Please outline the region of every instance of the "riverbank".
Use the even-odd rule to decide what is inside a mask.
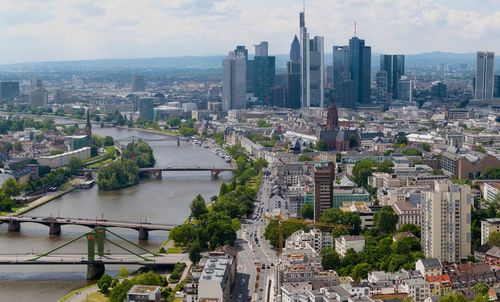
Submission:
[[[76,186],[74,185],[83,180],[77,179],[71,179],[61,186],[57,192],[50,193],[43,196],[39,198],[20,208],[13,213],[13,216],[16,216],[24,214],[45,204],[66,194],[71,192],[76,189]]]

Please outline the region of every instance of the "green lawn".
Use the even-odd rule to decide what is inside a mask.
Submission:
[[[182,249],[179,247],[171,247],[167,248],[166,252],[167,254],[180,253],[182,252]]]

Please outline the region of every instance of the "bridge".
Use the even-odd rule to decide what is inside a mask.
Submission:
[[[188,255],[184,253],[168,254],[160,254],[152,252],[128,240],[113,232],[102,227],[97,228],[74,239],[50,251],[39,254],[28,253],[22,254],[0,254],[0,265],[87,265],[87,279],[97,280],[104,273],[106,264],[111,265],[140,265],[152,267],[159,266],[172,266],[179,262],[183,262],[189,265],[189,259]],[[87,253],[76,254],[74,253],[54,253],[57,251],[71,244],[82,238],[87,238]],[[138,249],[142,250],[142,253],[137,253],[119,243],[106,238],[106,232],[114,235]],[[126,254],[120,253],[105,253],[104,242],[108,242],[127,252]]]
[[[178,139],[175,137],[166,136],[162,138],[147,138],[135,136],[130,136],[122,138],[113,140],[116,142],[141,141],[150,141],[148,142],[155,141],[170,141]]]
[[[163,171],[180,171],[184,172],[191,171],[210,171],[212,179],[217,179],[220,173],[225,171],[229,171],[233,172],[237,169],[233,167],[226,167],[204,166],[168,166],[166,167],[157,167],[143,168],[139,168],[139,172],[154,175],[157,179],[161,179]],[[97,172],[99,168],[88,168],[82,170],[87,173],[90,172]]]
[[[74,218],[52,217],[15,216],[0,216],[0,223],[8,223],[8,232],[19,232],[21,227],[21,223],[38,223],[49,227],[49,235],[61,235],[61,225],[77,225],[92,228],[104,227],[125,228],[137,230],[139,233],[139,240],[148,240],[149,231],[170,231],[177,225],[142,222],[132,222],[112,220],[102,219]]]

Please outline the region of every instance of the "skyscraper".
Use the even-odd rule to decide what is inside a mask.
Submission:
[[[473,199],[469,185],[456,185],[447,180],[445,181],[435,181],[434,187],[429,191],[422,192],[421,213],[421,221],[422,233],[421,240],[422,250],[426,258],[438,258],[443,262],[459,262],[471,255],[471,206]]]
[[[15,98],[19,95],[19,82],[15,81],[11,81],[7,82],[0,82],[0,101],[6,100],[8,103],[12,103]]]
[[[299,16],[300,22],[300,42],[301,50],[300,54],[301,66],[301,107],[310,107],[310,51],[309,34],[305,25],[305,12],[301,12]]]
[[[142,119],[150,121],[154,119],[154,107],[153,98],[141,98],[139,101],[139,115]]]
[[[301,107],[306,108],[313,106],[318,107],[324,105],[324,98],[323,94],[324,84],[324,38],[320,36],[316,36],[312,39],[309,39],[309,34],[305,25],[305,12],[300,12],[300,41],[301,81]]]
[[[346,75],[350,80],[349,61],[349,46],[337,46],[333,45],[333,82],[334,88],[340,85],[341,81],[345,79]]]
[[[494,62],[495,52],[485,52],[481,51],[477,53],[476,77],[475,84],[475,99],[493,99],[494,74]]]
[[[349,41],[349,69],[351,74],[351,78],[354,82],[355,92],[355,98],[357,103],[367,103],[370,101],[371,93],[371,46],[365,46],[365,41],[356,37],[352,37]]]
[[[273,87],[275,82],[275,56],[268,56],[268,42],[262,42],[258,45],[255,45],[255,56],[253,62],[253,88],[254,96],[263,101],[269,102],[271,98],[271,87]]]
[[[410,102],[412,101],[413,89],[412,81],[406,76],[402,76],[400,80],[398,82],[398,92],[399,96],[398,99],[404,101]]]
[[[300,43],[296,35],[291,43],[290,54],[290,59],[287,63],[286,68],[285,98],[285,107],[288,108],[296,109],[301,107],[301,65],[300,54],[301,50]]]
[[[324,211],[333,207],[333,192],[334,170],[335,166],[333,162],[319,162],[314,164],[314,190],[315,194],[314,217],[315,222],[319,220]]]
[[[310,63],[310,73],[309,71],[310,79],[310,102],[308,107],[324,107],[324,85],[325,81],[324,72],[324,38],[321,36],[316,36],[310,40],[310,57],[309,55]]]
[[[254,61],[248,59],[248,51],[245,46],[240,45],[239,47],[238,45],[234,51],[236,55],[241,55],[245,57],[246,65],[246,73],[245,71],[246,77],[246,93],[253,93],[254,91],[254,80],[253,78],[254,74],[253,65]]]
[[[494,97],[496,98],[500,98],[500,75],[495,75],[494,80]]]
[[[405,73],[405,55],[386,55],[384,54],[380,56],[380,71],[385,71],[387,74],[387,90],[391,95],[393,99],[399,99],[398,90],[398,82]]]
[[[223,110],[226,111],[232,109],[240,109],[245,108],[246,103],[247,79],[246,75],[247,69],[247,60],[243,51],[235,51],[229,52],[228,56],[223,61],[223,85],[222,92]]]
[[[261,44],[255,45],[254,44],[255,48],[255,56],[262,57],[267,57],[268,55],[268,43],[267,41],[263,41],[259,43]]]
[[[376,97],[378,101],[383,102],[387,100],[386,96],[389,92],[388,91],[388,76],[386,71],[385,70],[381,70],[376,73]]]
[[[134,75],[131,80],[131,91],[134,92],[145,92],[145,80],[144,76]]]

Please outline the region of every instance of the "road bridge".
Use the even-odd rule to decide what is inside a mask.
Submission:
[[[229,171],[233,172],[237,169],[233,167],[227,167],[205,166],[168,166],[166,167],[157,167],[143,168],[139,168],[139,173],[145,173],[153,175],[158,179],[161,179],[162,175],[162,172],[167,171],[179,171],[183,172],[196,171],[210,171],[212,179],[217,179],[221,172]],[[85,172],[96,172],[100,169],[96,168],[88,168],[82,170]]]
[[[152,252],[103,227],[98,227],[93,230],[78,237],[50,251],[39,254],[30,253],[20,254],[0,254],[0,265],[87,265],[87,279],[97,280],[104,273],[106,264],[111,265],[140,265],[152,267],[159,266],[172,266],[179,262],[183,262],[189,265],[189,255],[184,253],[166,254],[161,254]],[[87,253],[54,253],[82,238],[86,238],[87,242]],[[136,251],[141,249],[142,253],[138,253],[129,248],[122,245],[122,242],[115,242],[105,237],[107,232],[114,235],[126,243],[135,247]],[[105,242],[109,242],[127,253],[123,254],[105,252]]]
[[[169,224],[164,224],[145,222],[133,222],[113,220],[101,219],[77,218],[49,217],[19,216],[0,216],[0,223],[8,223],[8,232],[19,232],[21,227],[21,223],[38,223],[49,227],[49,235],[60,235],[61,231],[61,226],[66,225],[74,225],[85,226],[93,229],[99,227],[104,227],[125,228],[137,230],[139,233],[139,240],[148,240],[149,231],[170,231],[177,225]]]

